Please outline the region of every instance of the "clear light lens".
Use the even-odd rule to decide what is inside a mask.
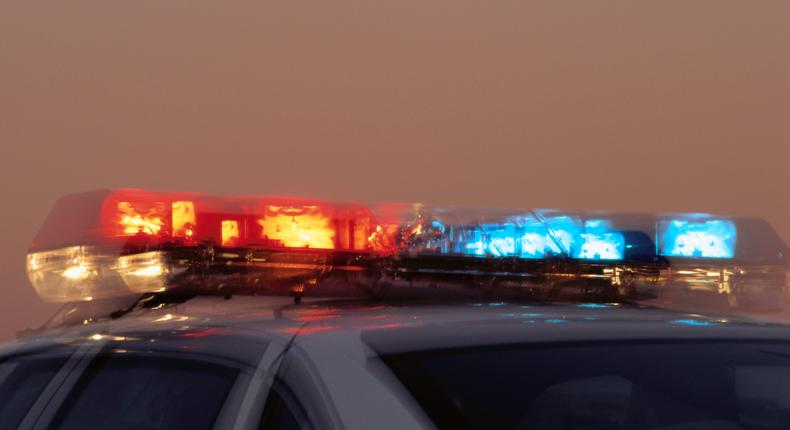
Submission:
[[[48,301],[59,302],[83,300],[90,300],[97,298],[111,297],[128,293],[114,269],[116,260],[100,249],[84,246],[74,246],[48,251],[30,253],[27,257],[27,268],[28,278],[40,297]]]
[[[129,290],[137,293],[152,292],[160,292],[166,289],[169,272],[165,259],[162,253],[158,251],[122,256],[118,259],[118,271],[126,286]]]

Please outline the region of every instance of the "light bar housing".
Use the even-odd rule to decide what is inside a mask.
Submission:
[[[432,207],[420,204],[383,204],[375,205],[273,196],[215,196],[192,193],[166,193],[132,189],[116,189],[75,194],[59,199],[28,250],[28,277],[39,295],[47,301],[64,302],[163,292],[287,294],[334,294],[346,287],[372,295],[388,293],[393,286],[454,287],[484,291],[504,289],[526,297],[549,300],[567,296],[608,299],[653,298],[669,293],[714,294],[735,305],[784,300],[788,286],[787,246],[767,223],[757,219],[695,214],[667,214],[649,215],[526,209],[489,209]]]

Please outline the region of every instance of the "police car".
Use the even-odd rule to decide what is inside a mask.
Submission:
[[[786,429],[790,416],[790,334],[784,322],[788,280],[787,247],[764,221],[699,214],[630,215],[539,210],[481,210],[393,204],[372,206],[264,196],[225,197],[123,189],[68,195],[56,204],[30,248],[27,267],[31,283],[43,300],[64,303],[50,320],[0,350],[0,424],[3,428],[238,429],[499,428],[556,429]]]

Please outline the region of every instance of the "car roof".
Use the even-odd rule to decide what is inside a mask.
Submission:
[[[183,302],[133,310],[120,317],[53,329],[31,337],[19,344],[31,344],[44,342],[65,343],[93,339],[126,344],[130,341],[170,343],[179,348],[188,343],[195,351],[197,344],[206,350],[216,349],[252,362],[256,354],[246,354],[253,344],[300,342],[340,335],[359,339],[381,354],[461,347],[532,342],[573,342],[598,340],[701,339],[745,339],[790,340],[790,335],[785,324],[729,316],[667,310],[636,305],[597,303],[539,303],[455,300],[389,300],[308,299],[297,305],[288,297],[235,296],[231,297],[199,296]],[[232,347],[241,343],[248,346]]]

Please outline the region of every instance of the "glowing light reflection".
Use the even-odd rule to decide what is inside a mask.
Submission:
[[[580,304],[576,306],[580,308],[599,309],[609,308],[612,306],[611,305],[595,303],[588,303],[584,304]]]
[[[127,275],[143,277],[156,277],[161,275],[165,272],[163,267],[158,264],[149,266],[133,270],[126,273]]]
[[[85,280],[90,276],[90,272],[85,266],[80,264],[81,265],[72,266],[66,269],[62,274],[62,276],[68,279],[75,280]]]
[[[663,224],[660,234],[661,255],[681,257],[716,258],[734,258],[737,231],[735,224],[732,220],[707,220],[703,221],[681,220],[676,219]]]
[[[192,237],[196,223],[196,215],[194,205],[194,203],[190,201],[176,201],[172,203],[172,227],[174,235],[179,236]]]
[[[326,249],[331,249],[335,247],[334,241],[335,233],[331,226],[330,219],[316,206],[283,207],[275,206],[267,206],[267,215],[258,221],[262,228],[262,237],[281,242],[284,247],[304,247]]]
[[[521,257],[524,258],[540,258],[545,257],[547,245],[547,239],[546,234],[528,232],[523,235],[521,239],[521,250],[522,248]]]
[[[232,246],[236,244],[240,238],[239,227],[238,221],[234,220],[221,220],[221,240],[223,246]]]
[[[554,217],[549,217],[545,219],[546,224],[549,228],[548,231],[550,240],[547,241],[548,249],[555,254],[566,254],[572,250],[574,245],[582,231],[582,229],[577,220],[569,216],[556,216]]]
[[[718,325],[718,323],[714,322],[697,320],[689,319],[682,319],[678,320],[674,320],[670,323],[676,324],[692,326],[707,326]]]
[[[597,260],[618,260],[623,258],[625,246],[625,241],[622,233],[615,231],[611,228],[611,223],[605,220],[589,220],[585,222],[585,231],[579,235],[583,241],[574,254],[574,258]]]
[[[158,206],[144,213],[140,213],[130,202],[118,202],[117,207],[120,214],[120,219],[119,223],[123,230],[123,234],[128,235],[134,235],[139,233],[158,234],[164,225],[163,219],[164,212],[164,208]]]

